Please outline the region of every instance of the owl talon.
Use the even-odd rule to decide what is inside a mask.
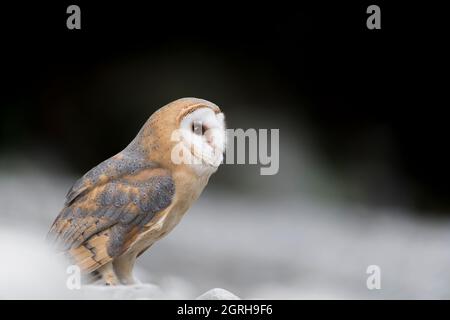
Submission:
[[[120,283],[113,269],[112,264],[113,263],[109,263],[105,265],[98,269],[98,271],[101,275],[104,281],[106,286],[115,286],[120,284]]]

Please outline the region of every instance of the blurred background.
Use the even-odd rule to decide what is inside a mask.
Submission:
[[[442,73],[440,59],[445,54],[434,22],[425,27],[406,22],[413,9],[381,3],[382,30],[366,29],[366,7],[373,3],[242,7],[223,3],[157,7],[135,3],[94,5],[80,0],[82,30],[66,30],[67,4],[7,6],[1,24],[3,46],[0,127],[0,229],[28,231],[42,238],[63,205],[65,193],[76,179],[97,164],[125,148],[154,110],[175,99],[192,96],[209,100],[223,108],[229,128],[280,129],[280,167],[277,175],[260,176],[260,165],[223,165],[213,177],[201,198],[174,231],[139,260],[140,279],[179,291],[179,297],[194,297],[212,287],[223,287],[244,298],[450,298],[448,283],[450,215],[447,118],[442,97],[445,83],[436,80],[434,74]],[[382,274],[382,289],[370,291],[366,288],[366,267],[379,264]]]

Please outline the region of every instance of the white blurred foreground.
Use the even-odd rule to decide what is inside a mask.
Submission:
[[[174,279],[171,285],[162,287],[153,284],[145,283],[130,286],[124,286],[110,287],[102,285],[83,285],[79,288],[67,285],[68,279],[72,273],[66,273],[66,262],[58,259],[47,247],[40,238],[18,230],[2,232],[0,236],[0,251],[2,255],[2,263],[0,269],[0,299],[194,299],[189,291],[183,290],[184,282]],[[197,298],[205,300],[227,300],[240,298],[225,290],[217,288],[209,291]]]
[[[67,275],[65,268],[53,253],[48,252],[43,242],[48,228],[62,207],[65,193],[74,179],[56,177],[36,171],[27,170],[19,172],[0,172],[0,298],[118,299],[194,299],[212,288],[223,287],[244,299],[311,299],[318,298],[367,299],[450,298],[450,249],[450,220],[419,218],[407,212],[324,205],[309,202],[301,198],[289,197],[273,200],[241,198],[228,194],[210,194],[207,190],[171,234],[156,244],[138,259],[136,277],[144,284],[130,287],[109,288],[90,286],[80,290],[68,290],[66,286]],[[381,290],[368,290],[366,286],[366,270],[368,265],[378,265],[381,269]],[[219,289],[209,293],[206,298],[216,299]],[[225,298],[232,298],[232,293],[222,292]]]

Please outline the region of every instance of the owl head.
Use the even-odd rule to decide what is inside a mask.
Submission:
[[[183,98],[170,103],[156,111],[149,119],[142,129],[138,136],[140,141],[139,145],[143,146],[149,159],[172,169],[178,166],[188,167],[199,175],[210,174],[216,171],[222,161],[226,143],[225,124],[225,117],[218,106],[206,100],[194,98]]]

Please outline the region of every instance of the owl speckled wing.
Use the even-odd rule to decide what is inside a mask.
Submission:
[[[65,205],[53,224],[49,233],[49,238],[53,238],[60,249],[67,252],[70,257],[85,272],[92,272],[126,251],[129,246],[139,234],[142,228],[150,222],[157,214],[161,212],[171,204],[175,189],[174,184],[169,172],[148,161],[142,160],[135,155],[122,152],[103,162],[83,176],[68,192]]]

